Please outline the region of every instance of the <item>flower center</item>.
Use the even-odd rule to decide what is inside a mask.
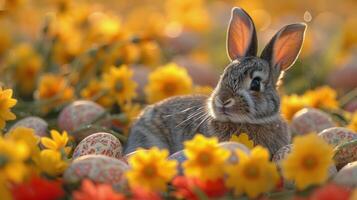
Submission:
[[[150,177],[148,178],[156,176],[157,172],[156,168],[152,166],[150,166],[146,167],[143,171],[143,173],[145,177]]]
[[[247,178],[254,179],[259,177],[259,169],[255,166],[247,166],[244,171],[245,174]]]
[[[115,90],[117,91],[121,91],[123,88],[123,84],[119,81],[118,80],[115,84]]]
[[[198,158],[198,162],[202,165],[208,165],[210,164],[212,159],[211,160],[211,155],[205,152],[199,154],[197,160]]]
[[[171,83],[166,83],[164,86],[164,92],[169,95],[174,94],[174,93],[176,90],[176,85]]]
[[[9,160],[6,156],[2,155],[0,155],[0,168],[4,167],[7,163]]]
[[[303,163],[302,164],[305,169],[310,170],[316,167],[317,163],[317,159],[313,156],[309,155],[310,156],[306,156],[303,160]]]

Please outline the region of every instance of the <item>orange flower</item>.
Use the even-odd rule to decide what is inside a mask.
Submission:
[[[80,190],[75,191],[73,194],[73,199],[76,200],[124,200],[125,198],[122,194],[118,193],[115,192],[110,185],[106,184],[95,184],[91,181],[87,179],[84,179],[82,183]]]

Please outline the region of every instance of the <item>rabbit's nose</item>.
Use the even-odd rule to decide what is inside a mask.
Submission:
[[[217,107],[223,107],[227,108],[233,106],[234,104],[234,99],[232,98],[226,99],[228,100],[222,101],[218,96],[215,100],[215,103]]]

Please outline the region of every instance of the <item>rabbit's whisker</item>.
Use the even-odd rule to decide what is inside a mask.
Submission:
[[[205,113],[205,111],[201,109],[198,109],[198,110],[189,116],[188,117],[187,119],[178,124],[175,128],[179,127],[181,125],[197,116],[199,116],[201,114]]]
[[[193,106],[191,107],[179,112],[167,115],[162,116],[166,118],[167,117],[168,117],[183,113],[184,113],[191,110],[195,108],[199,109],[201,109],[199,108],[203,106]]]

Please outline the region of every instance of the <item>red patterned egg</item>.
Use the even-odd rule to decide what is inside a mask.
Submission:
[[[357,187],[357,161],[355,161],[353,162],[348,164],[341,169],[336,175],[333,180],[334,182],[338,184],[347,186],[352,187]]]
[[[320,110],[312,108],[306,108],[301,110],[295,114],[290,125],[290,127],[294,135],[302,135],[307,133],[314,132],[318,133],[323,130],[327,128],[334,127],[335,125],[330,116],[324,112]]]
[[[18,127],[24,127],[34,129],[36,135],[42,137],[46,136],[48,135],[47,130],[48,132],[48,125],[46,121],[41,118],[33,116],[29,117],[27,117],[20,120],[13,125],[10,129],[10,130],[15,128]]]
[[[120,159],[122,156],[122,146],[120,142],[116,137],[111,134],[102,132],[100,132],[91,135],[82,140],[77,146],[74,151],[73,156],[74,159],[79,157],[81,156],[94,154],[95,155],[104,155],[115,158]]]
[[[219,144],[219,146],[225,149],[230,151],[230,157],[228,158],[228,162],[232,164],[236,163],[240,160],[239,159],[236,155],[236,150],[239,149],[248,154],[250,154],[250,152],[249,148],[242,144],[237,142],[233,142],[229,141],[230,142],[223,142]]]
[[[64,108],[61,112],[58,118],[58,126],[63,130],[69,131],[73,131],[77,129],[82,125],[84,125],[90,123],[99,117],[104,114],[105,111],[104,108],[94,102],[85,100],[80,100],[72,103]]]
[[[326,129],[319,133],[320,138],[321,137],[327,142],[335,147],[341,144],[357,139],[357,134],[356,134],[352,131],[346,128],[338,127],[334,127],[332,128]]]
[[[337,168],[339,169],[343,167],[347,164],[354,161],[357,161],[357,139],[351,141],[337,146],[335,152],[334,158]]]
[[[103,183],[110,184],[114,187],[119,187],[125,183],[125,179],[124,174],[130,167],[124,162],[120,160],[106,156],[102,155],[85,155],[87,156],[82,156],[74,160],[66,170],[63,176],[64,181],[67,183],[77,183],[83,179],[88,178],[95,182],[99,183]]]

